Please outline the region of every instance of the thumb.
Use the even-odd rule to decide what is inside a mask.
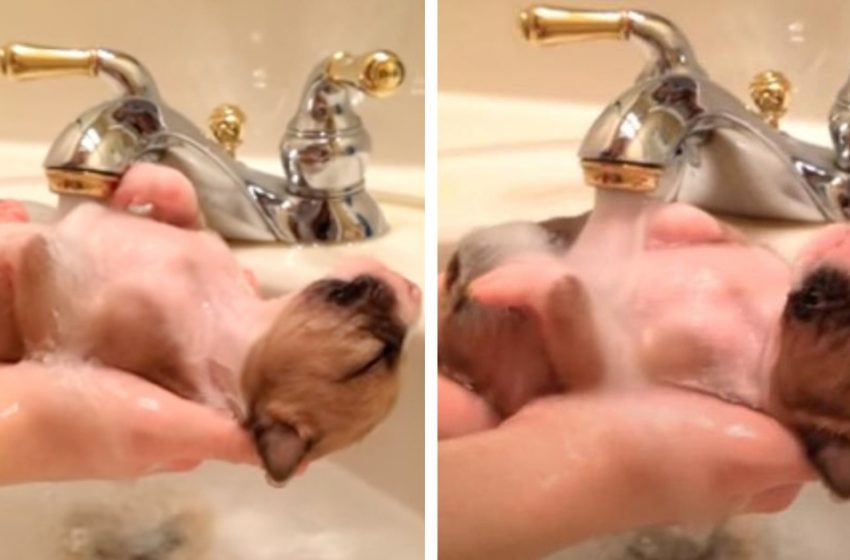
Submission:
[[[491,428],[498,424],[498,416],[484,400],[455,382],[440,374],[438,378],[438,438],[443,439],[457,437]]]

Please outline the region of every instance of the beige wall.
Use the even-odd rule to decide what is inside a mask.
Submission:
[[[276,155],[280,136],[295,107],[307,74],[319,60],[336,50],[363,51],[386,47],[397,52],[407,64],[409,82],[396,96],[383,100],[366,99],[360,111],[373,136],[373,162],[421,165],[423,158],[423,123],[424,55],[423,0],[255,0],[238,2],[227,0],[149,0],[142,2],[111,0],[58,1],[52,0],[29,0],[5,3],[0,24],[0,42],[21,41],[68,46],[102,46],[126,51],[147,64],[167,102],[203,126],[210,108],[223,101],[237,102],[246,112],[249,120],[244,151],[248,155]],[[86,78],[65,78],[47,81],[20,83],[0,82],[0,138],[48,142],[81,111],[112,94],[108,83]]]
[[[745,96],[750,78],[762,69],[775,68],[784,71],[796,86],[790,116],[824,119],[837,90],[850,73],[850,3],[843,0],[719,0],[712,1],[656,0],[612,1],[608,0],[552,1],[548,4],[589,8],[637,8],[655,11],[675,21],[691,40],[700,61],[712,77],[739,96]],[[530,0],[441,0],[439,7],[439,91],[463,92],[507,96],[560,99],[601,104],[610,101],[633,81],[642,64],[642,53],[636,45],[624,42],[599,42],[543,48],[535,48],[523,43],[516,31],[516,14]]]

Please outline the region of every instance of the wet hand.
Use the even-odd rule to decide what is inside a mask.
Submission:
[[[189,470],[208,458],[235,462],[257,462],[249,437],[234,420],[221,413],[179,397],[128,373],[99,366],[75,364],[48,364],[24,361],[17,364],[0,366],[0,484],[35,481],[106,478],[130,478],[158,472]]]
[[[439,391],[439,432],[444,438],[439,445],[440,497],[440,547],[446,558],[514,558],[535,557],[584,539],[657,524],[713,522],[740,512],[775,512],[790,505],[802,484],[814,476],[796,439],[772,418],[714,398],[678,389],[655,387],[620,394],[608,391],[556,396],[534,401],[498,426],[485,402],[444,378]]]

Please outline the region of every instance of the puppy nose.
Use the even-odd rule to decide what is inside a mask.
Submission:
[[[420,288],[414,283],[406,278],[402,278],[403,281],[407,289],[408,295],[413,303],[418,307],[421,303],[421,296],[422,296]]]
[[[420,288],[415,284],[405,278],[398,276],[399,281],[395,288],[403,292],[398,294],[399,306],[398,310],[400,317],[405,324],[409,326],[416,322],[420,314],[422,294]]]
[[[388,269],[384,264],[374,258],[362,256],[348,259],[336,268],[334,276],[344,279],[350,279],[360,275],[374,275],[379,276],[387,273]]]

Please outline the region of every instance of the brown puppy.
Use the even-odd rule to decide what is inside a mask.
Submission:
[[[304,460],[312,460],[359,440],[389,413],[398,389],[397,362],[407,330],[418,315],[419,293],[416,287],[374,261],[359,261],[338,277],[320,280],[294,294],[266,301],[259,298],[225,244],[215,234],[181,229],[92,205],[79,206],[53,226],[3,225],[24,228],[0,252],[0,269],[10,281],[0,285],[0,303],[12,301],[10,317],[0,316],[0,346],[12,360],[60,355],[65,359],[92,360],[139,375],[179,395],[234,414],[252,434],[271,480],[285,481]]]
[[[389,412],[398,392],[398,378],[395,372],[407,327],[399,315],[396,295],[388,282],[372,275],[360,275],[351,280],[327,279],[313,283],[297,296],[255,346],[248,358],[242,379],[242,386],[249,412],[246,424],[253,434],[269,475],[275,480],[285,480],[303,460],[312,460],[361,439]]]
[[[829,228],[803,253],[798,266],[798,280],[787,301],[780,325],[776,363],[771,380],[772,412],[801,436],[809,457],[834,492],[844,498],[850,497],[850,227],[842,225]]]

